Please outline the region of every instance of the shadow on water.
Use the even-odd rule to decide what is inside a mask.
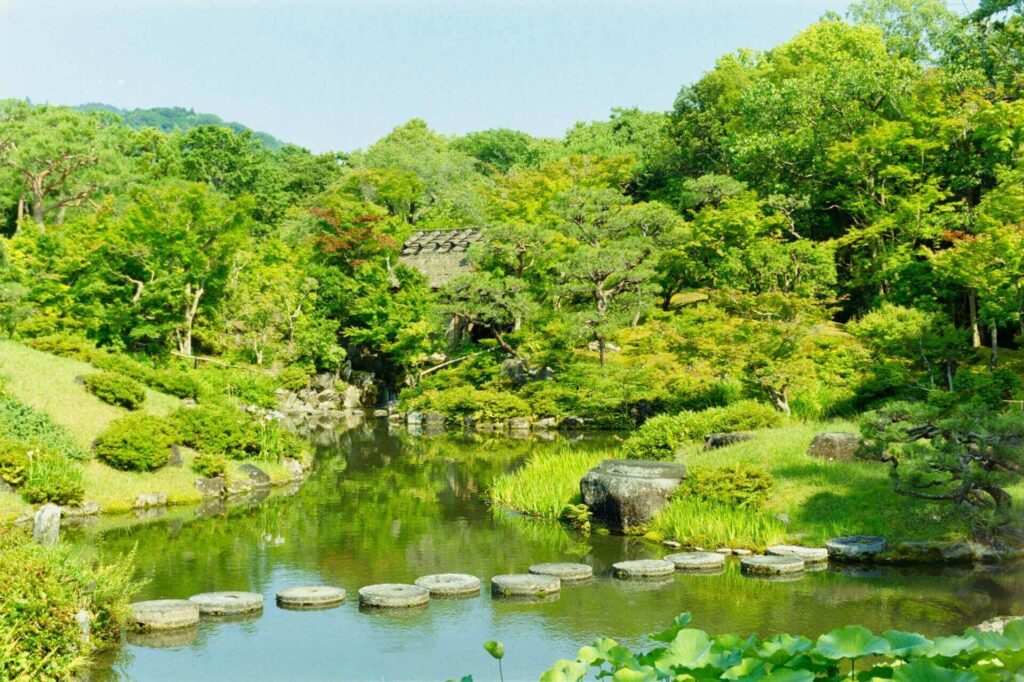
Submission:
[[[495,638],[506,644],[505,671],[508,679],[535,679],[546,666],[605,633],[634,646],[683,611],[693,612],[696,626],[714,632],[790,632],[814,636],[845,623],[937,633],[956,631],[991,616],[1024,607],[1024,579],[1020,572],[963,570],[950,572],[879,569],[855,575],[836,570],[811,573],[796,582],[777,583],[745,579],[731,560],[721,575],[677,575],[661,583],[629,583],[611,578],[611,563],[625,559],[657,557],[671,550],[633,539],[597,534],[585,538],[561,526],[509,514],[491,514],[483,495],[493,478],[520,465],[532,453],[566,445],[539,440],[485,439],[451,435],[415,438],[372,424],[317,437],[324,445],[308,482],[292,497],[273,496],[261,505],[229,510],[218,518],[200,519],[184,514],[132,528],[81,531],[82,548],[107,559],[136,549],[137,574],[149,581],[138,598],[182,598],[202,591],[235,589],[262,592],[267,604],[261,616],[245,623],[207,621],[179,638],[133,638],[107,656],[93,674],[94,679],[303,679],[446,679],[472,673],[485,677],[494,666],[480,643]],[[595,578],[582,585],[566,585],[556,600],[530,603],[491,599],[486,582],[480,598],[433,601],[428,608],[402,613],[360,612],[356,595],[360,586],[380,582],[408,582],[425,573],[466,572],[487,580],[494,574],[525,571],[530,564],[548,561],[582,561],[595,567]],[[336,584],[348,590],[349,600],[338,608],[306,613],[274,607],[274,594],[283,587],[318,583]],[[569,447],[598,448],[608,441],[597,438],[570,442]]]

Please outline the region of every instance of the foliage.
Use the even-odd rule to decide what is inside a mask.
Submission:
[[[459,386],[440,390],[428,390],[407,402],[409,409],[428,409],[440,412],[453,422],[484,423],[501,422],[513,417],[530,416],[531,409],[528,403],[514,394],[494,390],[478,389],[471,386]]]
[[[31,447],[54,451],[74,460],[87,460],[90,456],[89,452],[74,439],[63,426],[55,422],[46,414],[33,409],[8,395],[0,395],[0,437],[18,440],[27,444]]]
[[[84,380],[87,390],[94,395],[107,403],[129,409],[137,409],[145,399],[145,393],[141,385],[129,377],[113,372],[101,372],[101,373],[85,375]]]
[[[29,464],[28,447],[23,443],[13,439],[5,438],[0,440],[0,480],[13,487],[20,487],[25,481]]]
[[[243,460],[257,455],[260,450],[259,435],[250,417],[231,405],[217,404],[203,404],[193,408],[182,408],[175,413],[173,420],[178,437],[182,444],[192,447],[201,453],[224,456],[230,459]]]
[[[683,488],[675,495],[690,495],[705,501],[740,508],[751,507],[758,508],[766,498],[773,485],[773,477],[761,467],[747,464],[737,463],[733,465],[716,469],[692,468],[688,471]]]
[[[92,566],[67,547],[46,548],[34,543],[27,531],[8,526],[0,526],[0,580],[5,586],[5,598],[0,601],[0,657],[0,679],[70,680],[84,672],[90,654],[118,641],[128,614],[129,599],[138,586],[133,579],[132,556],[128,555],[119,563],[106,566]],[[82,638],[81,627],[74,616],[83,609],[91,619],[91,634],[88,642]]]
[[[153,471],[166,465],[170,457],[170,447],[178,439],[174,424],[169,419],[141,414],[131,414],[112,422],[105,432],[101,434],[94,445],[94,449],[98,458],[105,463],[117,469],[132,471]]]
[[[568,504],[578,504],[579,492],[579,481],[588,470],[609,456],[609,452],[579,450],[566,447],[557,451],[533,456],[516,472],[499,477],[492,484],[487,496],[496,509],[511,509],[530,515],[554,520],[560,518]],[[573,518],[580,518],[579,513],[574,513]]]
[[[82,501],[85,491],[81,471],[75,464],[61,453],[45,449],[31,451],[28,456],[25,482],[21,489],[22,496],[31,504],[51,503],[62,505],[73,505]]]
[[[822,635],[815,641],[802,636],[777,635],[763,639],[755,635],[745,638],[729,634],[712,637],[703,631],[689,627],[690,615],[684,612],[667,630],[649,636],[657,644],[647,652],[634,652],[606,637],[597,639],[592,645],[581,648],[575,660],[560,660],[540,678],[545,682],[582,680],[592,670],[599,677],[605,676],[625,680],[654,680],[698,676],[727,679],[758,679],[788,681],[836,680],[846,678],[846,665],[855,673],[859,661],[864,660],[864,668],[858,675],[858,679],[892,679],[903,682],[918,680],[972,680],[1004,678],[1018,673],[1024,665],[1020,653],[1024,645],[1024,621],[1012,621],[1001,635],[970,630],[963,634],[930,639],[918,634],[891,630],[878,635],[860,625],[847,625]]]
[[[714,407],[698,412],[686,411],[673,416],[664,415],[651,419],[633,433],[623,446],[623,455],[628,458],[639,459],[671,460],[680,446],[689,441],[702,438],[711,433],[742,431],[775,426],[781,422],[781,415],[766,404],[750,400],[745,400],[721,407]]]
[[[200,453],[194,458],[191,466],[192,470],[201,476],[208,478],[225,476],[227,469],[227,461],[222,456],[205,453]]]
[[[747,548],[759,551],[770,545],[785,542],[788,531],[772,513],[752,506],[738,506],[731,501],[722,502],[681,494],[673,497],[668,504],[648,525],[648,531],[659,537],[672,539],[691,546],[715,548],[720,547]]]

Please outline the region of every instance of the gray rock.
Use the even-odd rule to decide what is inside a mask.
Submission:
[[[671,561],[661,560],[633,560],[613,563],[613,573],[616,578],[625,579],[665,577],[675,572],[676,567]]]
[[[581,417],[571,416],[562,420],[558,425],[558,429],[562,431],[577,431],[585,428],[585,422]]]
[[[195,480],[195,486],[203,497],[218,497],[224,494],[225,490],[225,479],[221,477],[204,478],[200,477]]]
[[[197,594],[188,599],[197,605],[202,615],[231,615],[255,612],[263,609],[263,596],[257,593],[238,591],[222,591]]]
[[[500,597],[536,597],[548,595],[559,592],[561,587],[561,580],[555,576],[526,574],[505,574],[493,576],[491,582],[493,595]]]
[[[750,432],[729,432],[725,433],[716,433],[708,434],[705,438],[704,450],[707,451],[728,446],[738,443],[750,441],[755,439],[755,434]]]
[[[183,456],[180,447],[177,445],[172,445],[170,449],[170,455],[168,463],[168,466],[177,467],[183,466]]]
[[[680,549],[682,546],[682,544],[676,541],[672,540],[662,540],[661,544],[671,549]]]
[[[301,586],[282,589],[276,595],[277,604],[284,608],[324,608],[340,604],[345,600],[347,595],[344,589],[338,587],[322,586]]]
[[[94,501],[83,501],[80,505],[73,507],[62,507],[62,517],[67,518],[76,518],[92,516],[99,514],[100,510],[100,505]]]
[[[685,552],[665,556],[664,560],[672,563],[677,570],[703,570],[718,569],[723,567],[725,562],[725,555],[714,552]]]
[[[431,411],[425,414],[423,418],[425,426],[443,426],[445,422],[445,415],[439,412]]]
[[[826,547],[830,559],[841,561],[861,561],[870,560],[885,550],[886,542],[884,538],[876,536],[855,535],[832,539],[826,542]]]
[[[380,584],[362,587],[359,591],[360,606],[378,608],[408,608],[426,605],[431,597],[428,589],[416,585],[400,584]]]
[[[529,573],[536,575],[544,575],[556,577],[563,582],[583,581],[590,579],[593,575],[593,570],[591,566],[585,564],[557,562],[555,563],[541,563],[530,566]]]
[[[87,644],[89,643],[91,635],[91,615],[87,610],[82,609],[75,613],[74,618],[79,627],[82,641]]]
[[[635,460],[606,460],[586,473],[579,485],[583,501],[591,510],[595,517],[613,529],[625,532],[641,529],[666,505],[669,495],[679,486],[685,476],[686,470],[683,464]]]
[[[157,507],[166,505],[167,501],[167,497],[166,493],[159,492],[155,493],[140,493],[136,498],[133,504],[133,509],[144,509],[152,507]]]
[[[974,629],[983,633],[990,633],[1003,634],[1006,625],[1012,621],[1021,619],[1021,616],[1004,616],[988,620],[977,625]]]
[[[282,460],[286,469],[293,480],[301,478],[305,475],[306,469],[302,462],[294,458],[286,457]]]
[[[499,368],[500,373],[509,378],[514,386],[520,387],[529,381],[530,375],[528,364],[524,360],[517,358],[508,358],[502,362]]]
[[[535,421],[532,427],[536,430],[549,430],[554,429],[557,425],[557,420],[552,417],[547,417]]]
[[[897,543],[875,556],[876,561],[898,564],[902,563],[911,564],[937,564],[941,565],[958,564],[964,565],[973,564],[976,558],[975,549],[971,544],[964,542],[932,541],[912,541]]]
[[[856,461],[856,452],[860,448],[862,441],[858,434],[845,432],[824,432],[815,436],[806,453],[808,456],[833,461]]]
[[[246,476],[257,486],[264,486],[269,485],[271,481],[271,477],[258,467],[250,463],[243,463],[238,467],[238,471]]]
[[[777,575],[801,573],[806,569],[804,560],[795,556],[762,556],[746,556],[740,560],[742,573],[756,575]]]
[[[169,630],[194,626],[198,623],[200,615],[199,605],[192,601],[173,599],[162,599],[134,603],[130,605],[130,616],[129,621],[133,629],[146,631],[155,630]]]
[[[33,540],[37,543],[46,546],[52,546],[57,543],[59,535],[61,516],[61,508],[54,504],[46,504],[37,511],[34,516],[33,529]]]
[[[423,416],[421,412],[415,411],[410,411],[407,415],[406,420],[407,424],[412,425],[420,425],[423,420]]]
[[[480,594],[481,582],[476,576],[464,574],[446,573],[423,576],[414,581],[414,585],[427,589],[431,597],[460,597]]]
[[[511,431],[528,431],[531,425],[529,419],[522,417],[516,417],[508,420],[508,426]]]
[[[225,488],[225,494],[231,496],[244,494],[253,491],[254,485],[252,481],[248,479],[240,479],[234,478],[227,481]]]
[[[794,556],[802,559],[805,563],[810,564],[823,563],[828,561],[828,549],[821,547],[806,547],[791,545],[775,545],[767,548],[766,552],[768,555],[781,556]]]

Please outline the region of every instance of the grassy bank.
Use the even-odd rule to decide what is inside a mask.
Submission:
[[[128,414],[128,410],[105,403],[87,391],[77,378],[98,371],[87,363],[38,351],[11,341],[0,341],[0,373],[5,393],[32,409],[44,414],[70,434],[76,443],[88,452],[94,440],[115,420]],[[196,473],[190,467],[197,453],[182,447],[182,466],[165,466],[153,472],[121,471],[94,459],[74,464],[80,469],[85,490],[84,500],[99,503],[102,512],[123,512],[131,509],[136,498],[143,493],[165,493],[169,504],[199,503],[203,498],[195,486]],[[180,406],[181,400],[146,387],[144,401],[137,412],[158,416],[168,415]],[[27,512],[32,507],[17,492],[0,492],[0,521],[11,520]],[[249,460],[269,475],[275,484],[290,480],[291,474],[281,462]],[[228,474],[243,463],[230,461]]]
[[[684,447],[677,456],[691,471],[729,467],[740,463],[756,466],[771,475],[774,483],[759,509],[734,509],[679,494],[648,527],[653,538],[674,539],[687,545],[761,548],[779,541],[818,546],[831,537],[854,534],[876,534],[895,540],[953,540],[967,538],[970,530],[962,513],[953,505],[913,499],[895,494],[886,465],[870,462],[830,462],[808,457],[805,453],[815,434],[824,431],[857,431],[854,424],[848,422],[798,423],[758,431],[755,440],[707,452],[696,442]],[[596,461],[616,454],[609,452],[587,457],[574,453],[558,453],[537,457],[520,470],[495,482],[491,497],[498,506],[556,519],[562,508],[578,496],[578,481]],[[1024,484],[1019,483],[1008,489],[1018,501],[1024,494]]]

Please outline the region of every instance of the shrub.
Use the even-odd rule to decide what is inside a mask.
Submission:
[[[309,382],[309,375],[307,371],[301,367],[296,365],[291,365],[283,369],[278,373],[276,378],[281,387],[292,390],[298,390],[307,386]]]
[[[255,423],[258,432],[259,448],[259,455],[262,459],[278,461],[285,457],[300,459],[306,448],[305,441],[295,434],[283,427],[277,421],[262,420]]]
[[[663,416],[652,418],[631,435],[623,447],[623,455],[628,458],[639,459],[672,460],[680,446],[690,441],[698,440],[711,433],[741,431],[776,426],[782,422],[782,415],[768,405],[754,400],[744,400],[722,407],[716,407],[698,412],[685,411],[673,416]]]
[[[201,371],[205,393],[200,394],[200,400],[223,400],[225,396],[239,402],[271,409],[276,407],[277,401],[275,393],[279,385],[274,377],[243,370],[219,367],[204,367]]]
[[[253,420],[245,413],[229,405],[215,403],[180,409],[173,416],[179,438],[182,444],[188,445],[203,453],[219,455],[238,460],[257,456],[261,450],[260,435]]]
[[[63,426],[53,421],[47,414],[37,411],[10,396],[0,395],[0,437],[8,438],[20,441],[34,449],[46,449],[56,451],[74,460],[87,460],[90,456],[89,452],[78,443]]]
[[[460,386],[444,390],[429,390],[410,400],[408,407],[412,410],[432,410],[443,413],[448,419],[460,421],[467,417],[476,422],[499,422],[513,417],[526,416],[531,412],[529,404],[521,398],[511,393],[475,388],[471,386]]]
[[[743,463],[737,463],[733,466],[716,469],[699,468],[689,471],[684,485],[678,494],[691,495],[706,501],[720,503],[734,507],[757,507],[764,501],[773,484],[773,479],[770,474],[759,467]]]
[[[84,495],[84,486],[81,472],[73,462],[58,452],[47,450],[41,450],[31,453],[26,472],[26,479],[21,491],[24,498],[32,504],[51,503],[62,505],[73,505],[81,502]]]
[[[150,376],[148,383],[152,388],[179,398],[187,398],[194,399],[198,397],[201,389],[200,383],[190,372],[172,369],[154,370]]]
[[[95,651],[117,642],[128,613],[129,598],[138,586],[132,580],[133,568],[130,556],[111,566],[91,566],[82,559],[80,554],[67,547],[43,547],[32,542],[28,531],[0,524],[0,580],[4,595],[0,604],[0,680],[66,680],[79,678],[88,662],[87,657]],[[85,641],[74,615],[81,609],[88,611],[92,618],[90,640]]]
[[[201,453],[194,458],[191,467],[194,472],[206,478],[221,477],[225,475],[227,468],[227,463],[224,457],[216,455]]]
[[[87,362],[91,361],[97,353],[97,349],[93,343],[84,337],[66,332],[59,332],[48,335],[24,340],[27,346],[40,351]]]
[[[124,375],[112,372],[95,373],[84,376],[84,382],[87,390],[100,399],[109,404],[136,410],[145,401],[145,392],[142,386],[134,380]]]
[[[14,487],[20,487],[25,481],[29,461],[27,456],[28,448],[23,442],[11,439],[0,439],[0,480]]]
[[[92,358],[91,363],[96,368],[124,375],[144,384],[149,384],[155,370],[151,367],[120,353],[102,352]]]
[[[97,456],[103,461],[114,468],[131,471],[150,471],[158,469],[168,463],[170,455],[169,450],[175,439],[175,430],[170,420],[164,418],[141,414],[131,414],[113,421],[105,432],[99,436],[94,446]]]

